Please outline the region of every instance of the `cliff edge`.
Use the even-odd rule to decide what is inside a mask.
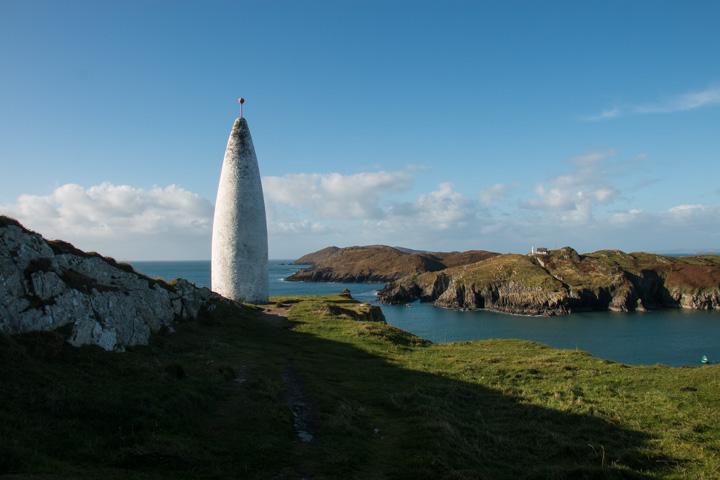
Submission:
[[[628,254],[617,250],[603,250],[581,256],[568,246],[543,255],[527,255],[511,254],[499,255],[471,265],[463,265],[436,272],[429,272],[406,276],[385,286],[378,294],[378,302],[388,304],[408,303],[418,299],[443,307],[465,309],[485,308],[507,313],[530,315],[560,315],[579,311],[600,310],[629,311],[662,308],[720,309],[720,256],[670,257],[641,252]]]
[[[132,267],[95,253],[86,253],[63,241],[47,241],[40,235],[26,229],[14,219],[0,215],[0,332],[12,334],[38,330],[55,330],[66,326],[67,341],[75,346],[94,344],[106,350],[122,351],[127,346],[147,343],[151,334],[164,326],[169,328],[176,319],[195,319],[202,309],[214,309],[213,300],[227,300],[205,288],[198,288],[184,279],[177,279],[169,284],[163,281],[151,279],[134,271]]]

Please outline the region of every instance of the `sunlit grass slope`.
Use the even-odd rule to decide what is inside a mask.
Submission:
[[[435,345],[391,326],[334,317],[332,303],[354,309],[352,301],[339,296],[287,297],[272,299],[292,306],[288,321],[273,324],[260,319],[252,306],[240,311],[221,305],[198,321],[179,325],[174,333],[162,332],[147,347],[134,347],[123,353],[109,353],[93,347],[73,348],[63,342],[60,334],[29,334],[0,338],[0,473],[12,478],[254,478],[460,479],[575,478],[720,478],[720,367],[682,368],[627,366],[595,358],[584,352],[556,349],[523,340],[494,340]],[[312,442],[301,442],[294,428],[295,417],[287,401],[288,377],[303,391],[307,411],[312,412]]]

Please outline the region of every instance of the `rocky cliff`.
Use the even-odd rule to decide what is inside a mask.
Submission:
[[[441,271],[410,275],[390,283],[379,292],[378,301],[387,304],[401,304],[419,299],[442,307],[468,309],[486,308],[503,312],[530,315],[555,315],[587,310],[604,310],[627,311],[674,307],[697,309],[720,309],[720,257],[710,256],[672,258],[646,253],[627,254],[619,251],[604,250],[581,256],[568,246],[546,255],[524,255],[510,254],[495,256],[474,264],[457,266]]]
[[[380,245],[339,248],[330,247],[305,256],[293,263],[298,264],[302,260],[313,264],[313,266],[300,270],[285,280],[292,281],[360,283],[383,283],[398,279],[411,274],[440,271],[452,266],[463,265],[490,258],[500,254],[483,251],[455,252],[436,252],[430,253],[416,252],[405,249]]]
[[[170,284],[146,277],[134,271],[132,267],[94,253],[83,252],[63,241],[47,241],[39,234],[29,231],[13,219],[0,216],[0,332],[15,333],[37,330],[55,330],[65,326],[69,343],[76,345],[95,344],[105,349],[121,351],[127,346],[147,343],[151,334],[164,326],[170,327],[177,318],[196,318],[203,308],[213,308],[212,300],[225,300],[206,288],[197,288],[186,280],[178,279]]]

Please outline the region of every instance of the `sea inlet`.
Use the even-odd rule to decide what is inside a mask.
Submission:
[[[720,359],[720,311],[691,311],[680,309],[669,309],[645,312],[618,313],[614,312],[586,312],[554,317],[532,317],[511,315],[482,310],[476,311],[459,311],[439,308],[432,305],[415,302],[407,306],[381,306],[388,323],[436,343],[503,338],[514,338],[539,342],[556,348],[584,350],[599,358],[632,365],[700,366],[702,357],[707,356],[711,363]],[[327,294],[339,293],[347,287],[358,301],[376,304],[376,293],[385,284],[314,283],[288,282],[282,280],[303,266],[289,265],[293,260],[269,260],[270,296]],[[129,262],[139,271],[149,276],[171,280],[178,277],[185,278],[199,286],[210,286],[210,261],[142,262]]]

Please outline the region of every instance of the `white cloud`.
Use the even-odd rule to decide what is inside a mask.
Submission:
[[[637,106],[633,108],[633,113],[643,114],[652,113],[669,113],[690,110],[707,106],[720,105],[720,88],[710,88],[703,91],[695,92],[688,92],[655,104]]]
[[[590,121],[596,121],[620,117],[629,115],[673,113],[697,109],[699,108],[720,105],[720,87],[710,87],[705,90],[685,93],[649,104],[641,105],[634,105],[630,104],[622,106],[615,106],[611,109],[602,111],[600,114],[584,116],[580,119]]]
[[[506,192],[507,188],[505,184],[496,184],[491,187],[487,189],[481,190],[478,192],[478,196],[482,204],[487,206],[496,201],[504,200],[506,196]]]
[[[321,223],[315,222],[311,222],[307,220],[301,220],[295,222],[291,221],[285,222],[284,221],[276,222],[269,221],[268,226],[269,234],[288,235],[304,235],[327,234],[332,233],[332,228]]]
[[[634,223],[632,222],[637,222],[639,218],[644,212],[640,209],[631,209],[628,211],[624,211],[615,213],[608,219],[611,224],[622,225],[626,225]]]
[[[103,254],[129,260],[153,259],[206,258],[210,247],[203,244],[210,239],[213,208],[209,201],[174,185],[163,188],[156,186],[148,190],[129,186],[104,183],[86,189],[79,185],[71,184],[62,185],[46,196],[21,195],[16,203],[0,207],[2,213],[17,219],[27,227],[39,232],[48,238],[58,238],[72,243],[82,249],[98,251]]]
[[[406,171],[394,172],[374,172],[349,175],[333,174],[296,174],[279,177],[265,177],[263,181],[271,238],[285,250],[300,242],[304,245],[311,245],[310,237],[315,238],[315,249],[333,244],[352,245],[378,243],[399,244],[403,242],[414,245],[425,241],[436,232],[455,232],[459,229],[467,229],[476,217],[478,208],[476,200],[455,191],[451,183],[441,183],[435,191],[418,194],[415,201],[399,201],[392,198],[405,193],[412,187],[413,175]]]
[[[420,195],[416,203],[398,203],[388,209],[388,219],[393,222],[401,222],[405,224],[410,224],[436,230],[445,230],[459,226],[464,226],[475,218],[477,210],[477,204],[473,199],[454,191],[454,184],[445,181],[439,185],[436,191]]]
[[[605,151],[599,151],[587,153],[587,154],[574,157],[571,159],[571,163],[580,167],[593,167],[599,162],[611,157],[617,156],[619,153],[619,151],[615,149],[610,149]]]
[[[334,189],[323,188],[322,175],[298,176],[299,180],[311,179],[301,187],[307,191],[305,197],[288,193],[292,186],[279,182],[275,187],[286,186],[279,193],[268,196],[286,203],[269,200],[269,204],[277,207],[278,213],[269,224],[272,242],[283,242],[286,250],[302,248],[299,255],[331,245],[363,245],[380,243],[432,250],[449,250],[484,249],[506,252],[527,252],[533,244],[553,247],[571,245],[585,252],[609,247],[630,250],[662,250],[669,243],[691,247],[708,240],[719,223],[717,209],[691,205],[660,212],[646,212],[631,206],[626,210],[607,211],[609,206],[629,199],[622,191],[631,188],[627,183],[633,179],[632,171],[642,167],[640,160],[647,158],[646,154],[624,159],[618,150],[609,149],[572,157],[566,164],[568,170],[535,185],[530,197],[516,210],[512,209],[507,185],[497,184],[469,195],[457,190],[452,183],[442,182],[432,191],[420,193],[411,201],[392,201],[400,193],[408,193],[404,190],[375,189],[374,185],[387,185],[380,177],[375,182],[357,181],[370,174],[335,176],[333,182],[346,186],[356,183],[371,201],[363,208],[373,216],[360,217],[352,213],[340,218],[322,216],[330,200],[344,201]],[[283,181],[290,182],[294,177],[283,177]],[[490,204],[496,208],[482,208]],[[344,203],[345,211],[352,212]]]
[[[323,235],[329,245],[331,238],[350,240],[351,244],[380,243],[384,239],[393,244],[392,235],[401,238],[421,239],[430,231],[445,231],[467,227],[476,218],[478,207],[476,200],[455,191],[452,183],[441,183],[435,191],[419,194],[414,201],[392,201],[393,196],[404,193],[412,187],[413,176],[406,172],[382,172],[364,173],[344,176],[339,174],[297,174],[280,177],[267,177],[263,179],[268,215],[271,220],[269,227],[271,234],[284,235]]]
[[[646,153],[642,153],[628,160],[629,164],[630,163],[638,162],[645,159],[649,157],[650,156]]]
[[[626,251],[639,250],[663,252],[664,251],[690,251],[694,249],[717,249],[720,241],[720,206],[712,206],[700,204],[693,205],[680,205],[661,211],[645,211],[638,209],[632,209],[616,213],[600,224],[606,229],[603,236],[610,237],[614,236],[626,243],[634,243],[635,247],[625,247]]]
[[[610,224],[636,227],[639,230],[646,230],[667,229],[680,236],[696,237],[700,235],[712,237],[720,237],[720,230],[716,229],[720,222],[720,206],[711,206],[700,204],[693,205],[680,205],[661,211],[650,212],[637,209],[632,209],[615,213],[608,220]]]
[[[289,174],[282,177],[263,177],[263,186],[266,202],[285,205],[325,219],[347,219],[382,218],[384,214],[380,202],[385,195],[408,191],[412,183],[412,175],[404,171],[394,172],[381,171],[373,173],[361,173],[345,176],[337,173],[325,174],[314,173]]]
[[[666,214],[665,223],[671,223],[680,226],[686,224],[696,224],[700,222],[712,224],[716,229],[720,224],[720,207],[708,206],[700,204],[693,205],[679,205],[669,209]],[[720,234],[720,230],[718,230],[717,234]]]
[[[409,171],[426,171],[433,170],[433,168],[428,166],[416,164],[406,164],[405,168]]]
[[[573,193],[556,188],[546,189],[542,184],[537,184],[534,192],[537,194],[537,198],[530,199],[522,205],[526,208],[549,211],[565,211],[570,210],[576,206],[576,198],[579,193]]]
[[[590,121],[595,121],[613,118],[620,117],[623,113],[619,107],[616,106],[610,109],[605,110],[598,114],[594,115],[590,115],[579,117],[583,120]]]
[[[580,156],[572,158],[570,162],[573,166],[570,172],[558,175],[544,183],[537,183],[534,189],[536,196],[520,204],[527,209],[562,213],[560,219],[567,222],[582,223],[590,221],[593,217],[593,206],[609,204],[619,197],[619,191],[609,183],[609,178],[613,172],[613,166],[607,162],[619,154],[617,150],[611,149],[600,152],[593,152]]]
[[[468,195],[446,181],[427,191],[421,191],[407,200],[414,178],[408,171],[349,174],[302,174],[263,178],[271,258],[293,258],[330,245],[344,246],[382,243],[431,250],[485,249],[503,252],[526,252],[532,245],[554,247],[569,245],[583,252],[606,248],[659,251],[681,248],[715,248],[720,240],[720,207],[700,204],[683,204],[661,211],[640,210],[621,192],[631,188],[623,183],[635,177],[627,173],[643,167],[638,161],[647,155],[624,160],[616,150],[605,150],[574,157],[565,164],[568,170],[536,184],[524,203],[518,204],[508,185],[498,184]],[[48,237],[64,239],[83,249],[97,251],[121,260],[206,259],[210,257],[212,203],[175,185],[145,189],[106,183],[88,188],[72,184],[60,186],[46,196],[22,195],[15,203],[0,207],[0,211]],[[522,185],[512,185],[515,194]]]

